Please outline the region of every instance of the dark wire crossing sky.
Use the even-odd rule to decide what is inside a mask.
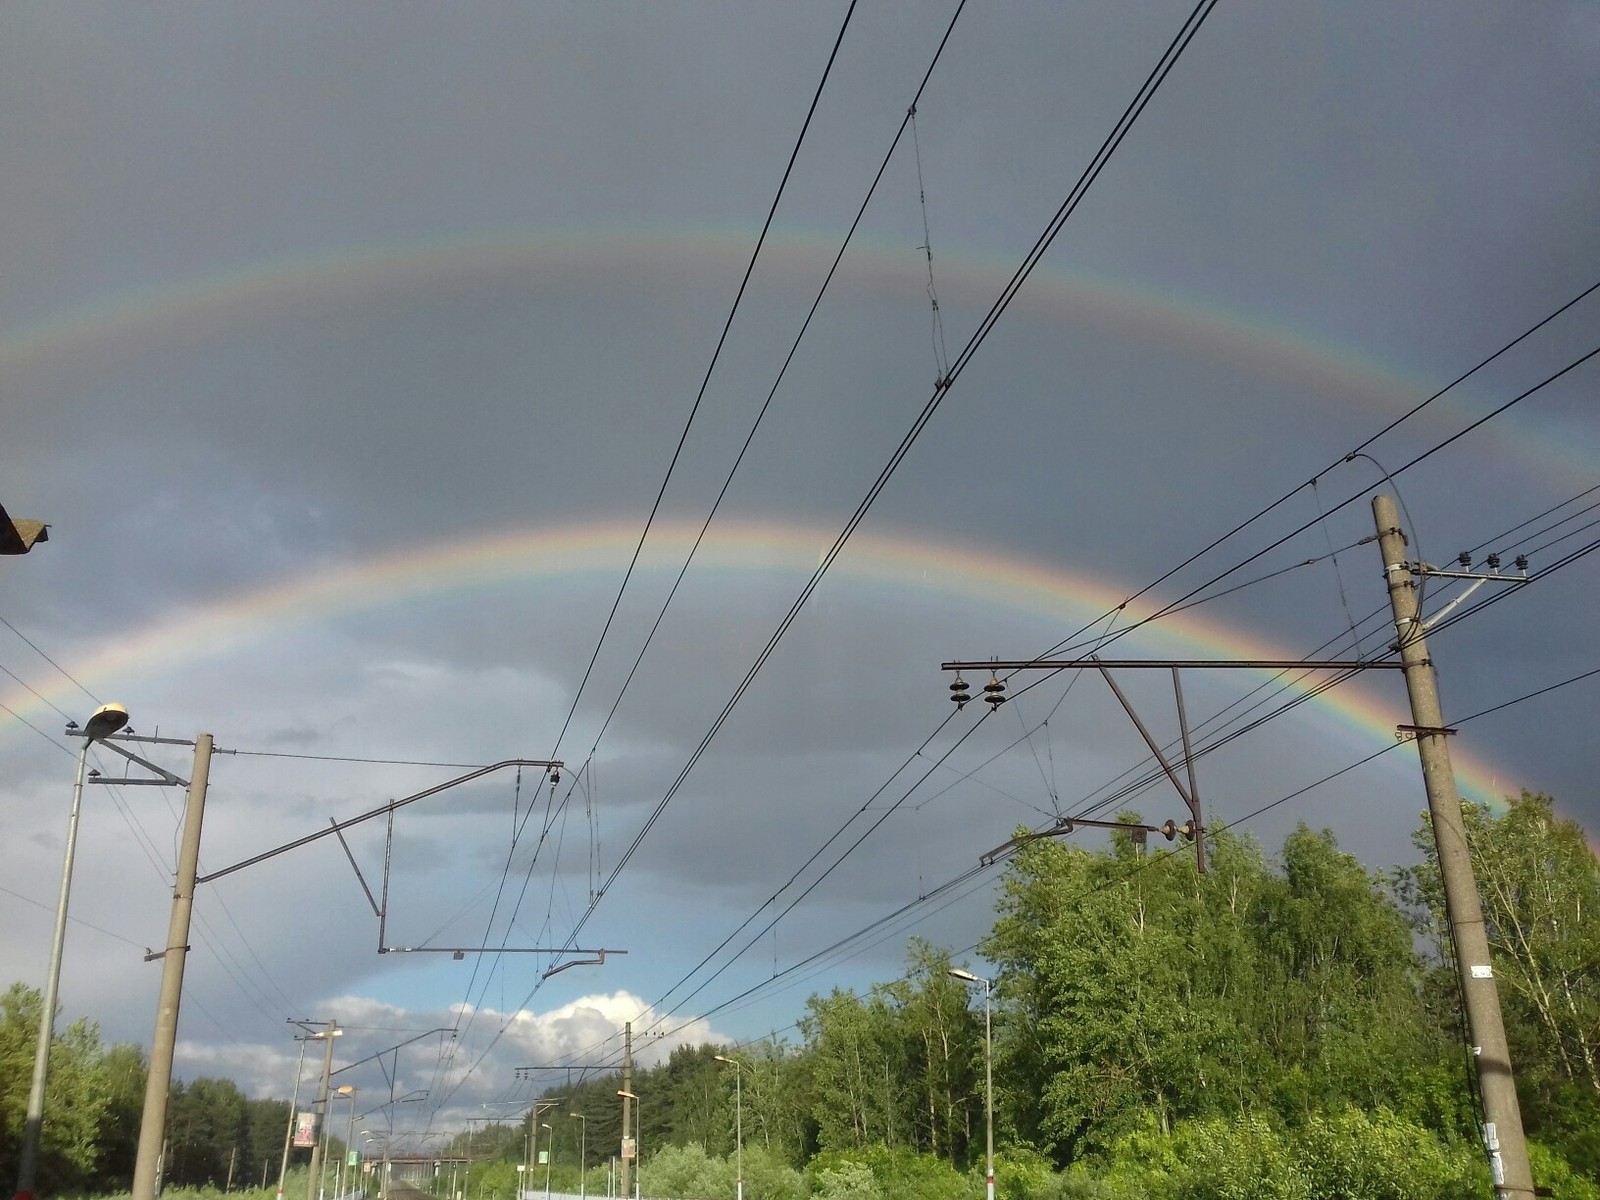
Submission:
[[[959,949],[983,936],[998,872],[978,860],[1024,825],[1132,806],[1154,821],[1181,814],[1133,727],[1094,678],[1015,679],[1000,713],[952,712],[939,662],[1104,648],[1120,657],[1377,657],[1390,639],[1368,497],[1397,492],[1419,559],[1528,555],[1530,585],[1485,588],[1439,619],[1433,650],[1469,796],[1541,790],[1595,830],[1596,529],[1600,132],[1600,17],[1590,4],[1297,8],[1201,3],[970,6],[389,8],[219,4],[201,11],[44,8],[11,14],[0,54],[8,123],[0,133],[0,454],[7,511],[51,522],[51,541],[6,562],[0,601],[4,949],[15,980],[42,981],[71,784],[66,722],[114,699],[141,733],[218,737],[214,774],[203,858],[213,870],[490,762],[564,756],[560,784],[501,771],[352,832],[351,850],[369,881],[390,861],[389,942],[505,948],[505,955],[378,955],[377,919],[332,838],[223,878],[200,895],[178,1073],[231,1075],[257,1095],[293,1086],[285,1016],[338,1018],[353,1061],[397,1040],[387,1029],[458,1029],[400,1059],[437,1129],[519,1089],[510,1065],[612,1055],[622,1022],[658,1031],[646,1054],[709,1037],[744,1040],[793,1025],[808,991],[895,977],[908,933]],[[1209,821],[1241,823],[1271,849],[1298,820],[1328,828],[1373,867],[1406,860],[1423,795],[1413,760],[1392,742],[1404,699],[1388,677],[1300,681],[1217,674],[1185,683]],[[179,800],[162,789],[91,787],[83,824],[61,1001],[117,1041],[149,1038],[158,973],[141,959],[163,930]],[[1169,691],[1129,677],[1129,698],[1164,741],[1177,736]],[[559,947],[628,951],[543,979]]]

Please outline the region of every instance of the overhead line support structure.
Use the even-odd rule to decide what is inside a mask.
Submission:
[[[1488,939],[1447,740],[1456,731],[1446,727],[1421,615],[1416,576],[1433,573],[1431,568],[1405,560],[1406,542],[1393,497],[1374,496],[1372,506],[1413,720],[1402,732],[1415,738],[1423,774],[1449,927],[1483,1109],[1483,1138],[1498,1199],[1531,1198],[1535,1193]]]
[[[999,678],[999,671],[1097,669],[1135,726],[1149,750],[1188,808],[1191,818],[1181,826],[1169,820],[1158,826],[1132,822],[1108,822],[1077,818],[1060,818],[1053,827],[1007,842],[983,855],[979,862],[988,867],[1007,850],[1025,841],[1071,834],[1077,825],[1136,831],[1141,840],[1150,833],[1159,833],[1171,840],[1180,830],[1195,846],[1197,873],[1206,873],[1205,828],[1194,764],[1194,754],[1179,673],[1184,669],[1226,669],[1354,671],[1372,669],[1399,669],[1403,664],[1393,660],[1185,660],[1107,659],[1091,656],[1068,660],[1035,659],[1021,660],[954,661],[942,663],[941,670],[956,671],[956,681],[950,685],[951,698],[962,708],[971,698],[961,674],[962,670],[989,670],[992,679],[983,688],[985,702],[995,709],[1005,702],[1005,685]],[[1172,763],[1110,673],[1111,669],[1163,669],[1171,672],[1183,754],[1179,763]],[[1178,766],[1184,769],[1185,779],[1178,775]]]

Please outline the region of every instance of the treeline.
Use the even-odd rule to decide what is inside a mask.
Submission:
[[[133,1177],[147,1077],[145,1052],[133,1045],[102,1046],[95,1026],[81,1019],[58,1033],[53,1041],[38,1170],[38,1195],[96,1195],[127,1191]],[[231,1080],[202,1078],[174,1083],[169,1100],[164,1185],[180,1186],[255,1187],[277,1180],[290,1106],[287,1101],[248,1099]],[[15,983],[0,998],[0,1179],[15,1180],[42,1004],[40,992]],[[308,1150],[296,1152],[296,1163],[309,1158]]]
[[[1219,831],[1209,842],[1209,871],[1197,875],[1188,854],[1147,854],[1128,836],[1099,851],[1043,839],[1026,844],[1008,864],[982,962],[959,962],[927,943],[912,942],[903,978],[868,989],[811,996],[795,1043],[685,1047],[635,1077],[645,1197],[733,1196],[737,1079],[741,1080],[746,1200],[972,1200],[981,1195],[984,1151],[984,988],[950,976],[952,966],[993,974],[993,1048],[998,1179],[1003,1200],[1224,1200],[1352,1198],[1430,1200],[1491,1194],[1430,832],[1417,831],[1421,865],[1383,878],[1368,872],[1327,833],[1299,828],[1272,857],[1250,840]],[[1600,866],[1578,826],[1557,817],[1548,797],[1522,795],[1500,813],[1469,807],[1465,814],[1538,1182],[1560,1200],[1600,1200]],[[520,1184],[570,1191],[606,1195],[621,1136],[617,1075],[551,1088],[535,1125],[549,1162],[522,1173],[530,1118],[459,1134],[442,1160],[435,1193],[467,1200],[510,1200]],[[118,1190],[130,1178],[145,1065],[134,1048],[101,1046],[81,1021],[58,1037],[41,1190],[56,1193]],[[284,1102],[246,1101],[229,1082],[198,1080],[178,1088],[169,1122],[172,1183],[223,1183],[233,1153],[236,1185],[274,1173],[288,1112]],[[0,1003],[0,1170],[13,1170],[37,1018],[38,996],[15,986]]]
[[[798,1045],[740,1049],[749,1200],[799,1187],[821,1194],[972,1196],[984,1153],[984,991],[949,975],[952,965],[993,971],[995,1104],[1002,1190],[1014,1196],[1459,1196],[1489,1193],[1466,1040],[1428,829],[1416,834],[1422,865],[1384,878],[1368,872],[1327,833],[1300,828],[1272,859],[1251,840],[1220,831],[1210,842],[1209,871],[1197,875],[1188,854],[1146,855],[1130,836],[1097,851],[1044,839],[1029,843],[1009,862],[982,967],[914,941],[905,978],[858,993],[838,990],[809,998]],[[1548,797],[1522,795],[1501,814],[1469,806],[1466,814],[1538,1182],[1561,1196],[1600,1196],[1600,869],[1580,827],[1556,817]],[[669,1176],[726,1174],[734,1148],[734,1072],[703,1046],[637,1075],[647,1193]],[[620,1132],[615,1077],[565,1090],[563,1104],[586,1113],[590,1164],[614,1154]],[[577,1123],[556,1126],[555,1178],[576,1159]],[[753,1187],[748,1160],[752,1151],[795,1170]]]

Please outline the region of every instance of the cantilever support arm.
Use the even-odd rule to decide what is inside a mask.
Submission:
[[[512,759],[489,765],[400,799],[394,800],[345,821],[332,823],[329,828],[308,835],[197,878],[197,884],[215,880],[342,831],[371,819],[393,813],[397,809],[494,772],[510,767],[530,766],[556,770],[564,765],[561,761]]]

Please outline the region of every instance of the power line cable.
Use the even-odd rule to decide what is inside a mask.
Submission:
[[[588,757],[592,758],[626,694],[715,518],[788,372],[877,191],[909,124],[914,125],[915,109],[940,60],[967,1],[960,0],[918,88],[911,107],[897,130],[833,259],[768,392],[671,587],[668,592],[591,746]]]
[[[105,703],[86,687],[74,676],[24,634],[12,623],[3,616],[0,616],[0,622],[16,636],[59,672],[70,682],[98,705]]]
[[[623,579],[557,738],[551,757],[555,757],[575,714],[661,505],[706,392],[785,190],[856,6],[856,0],[851,0],[781,179],[692,406],[625,572]]]

